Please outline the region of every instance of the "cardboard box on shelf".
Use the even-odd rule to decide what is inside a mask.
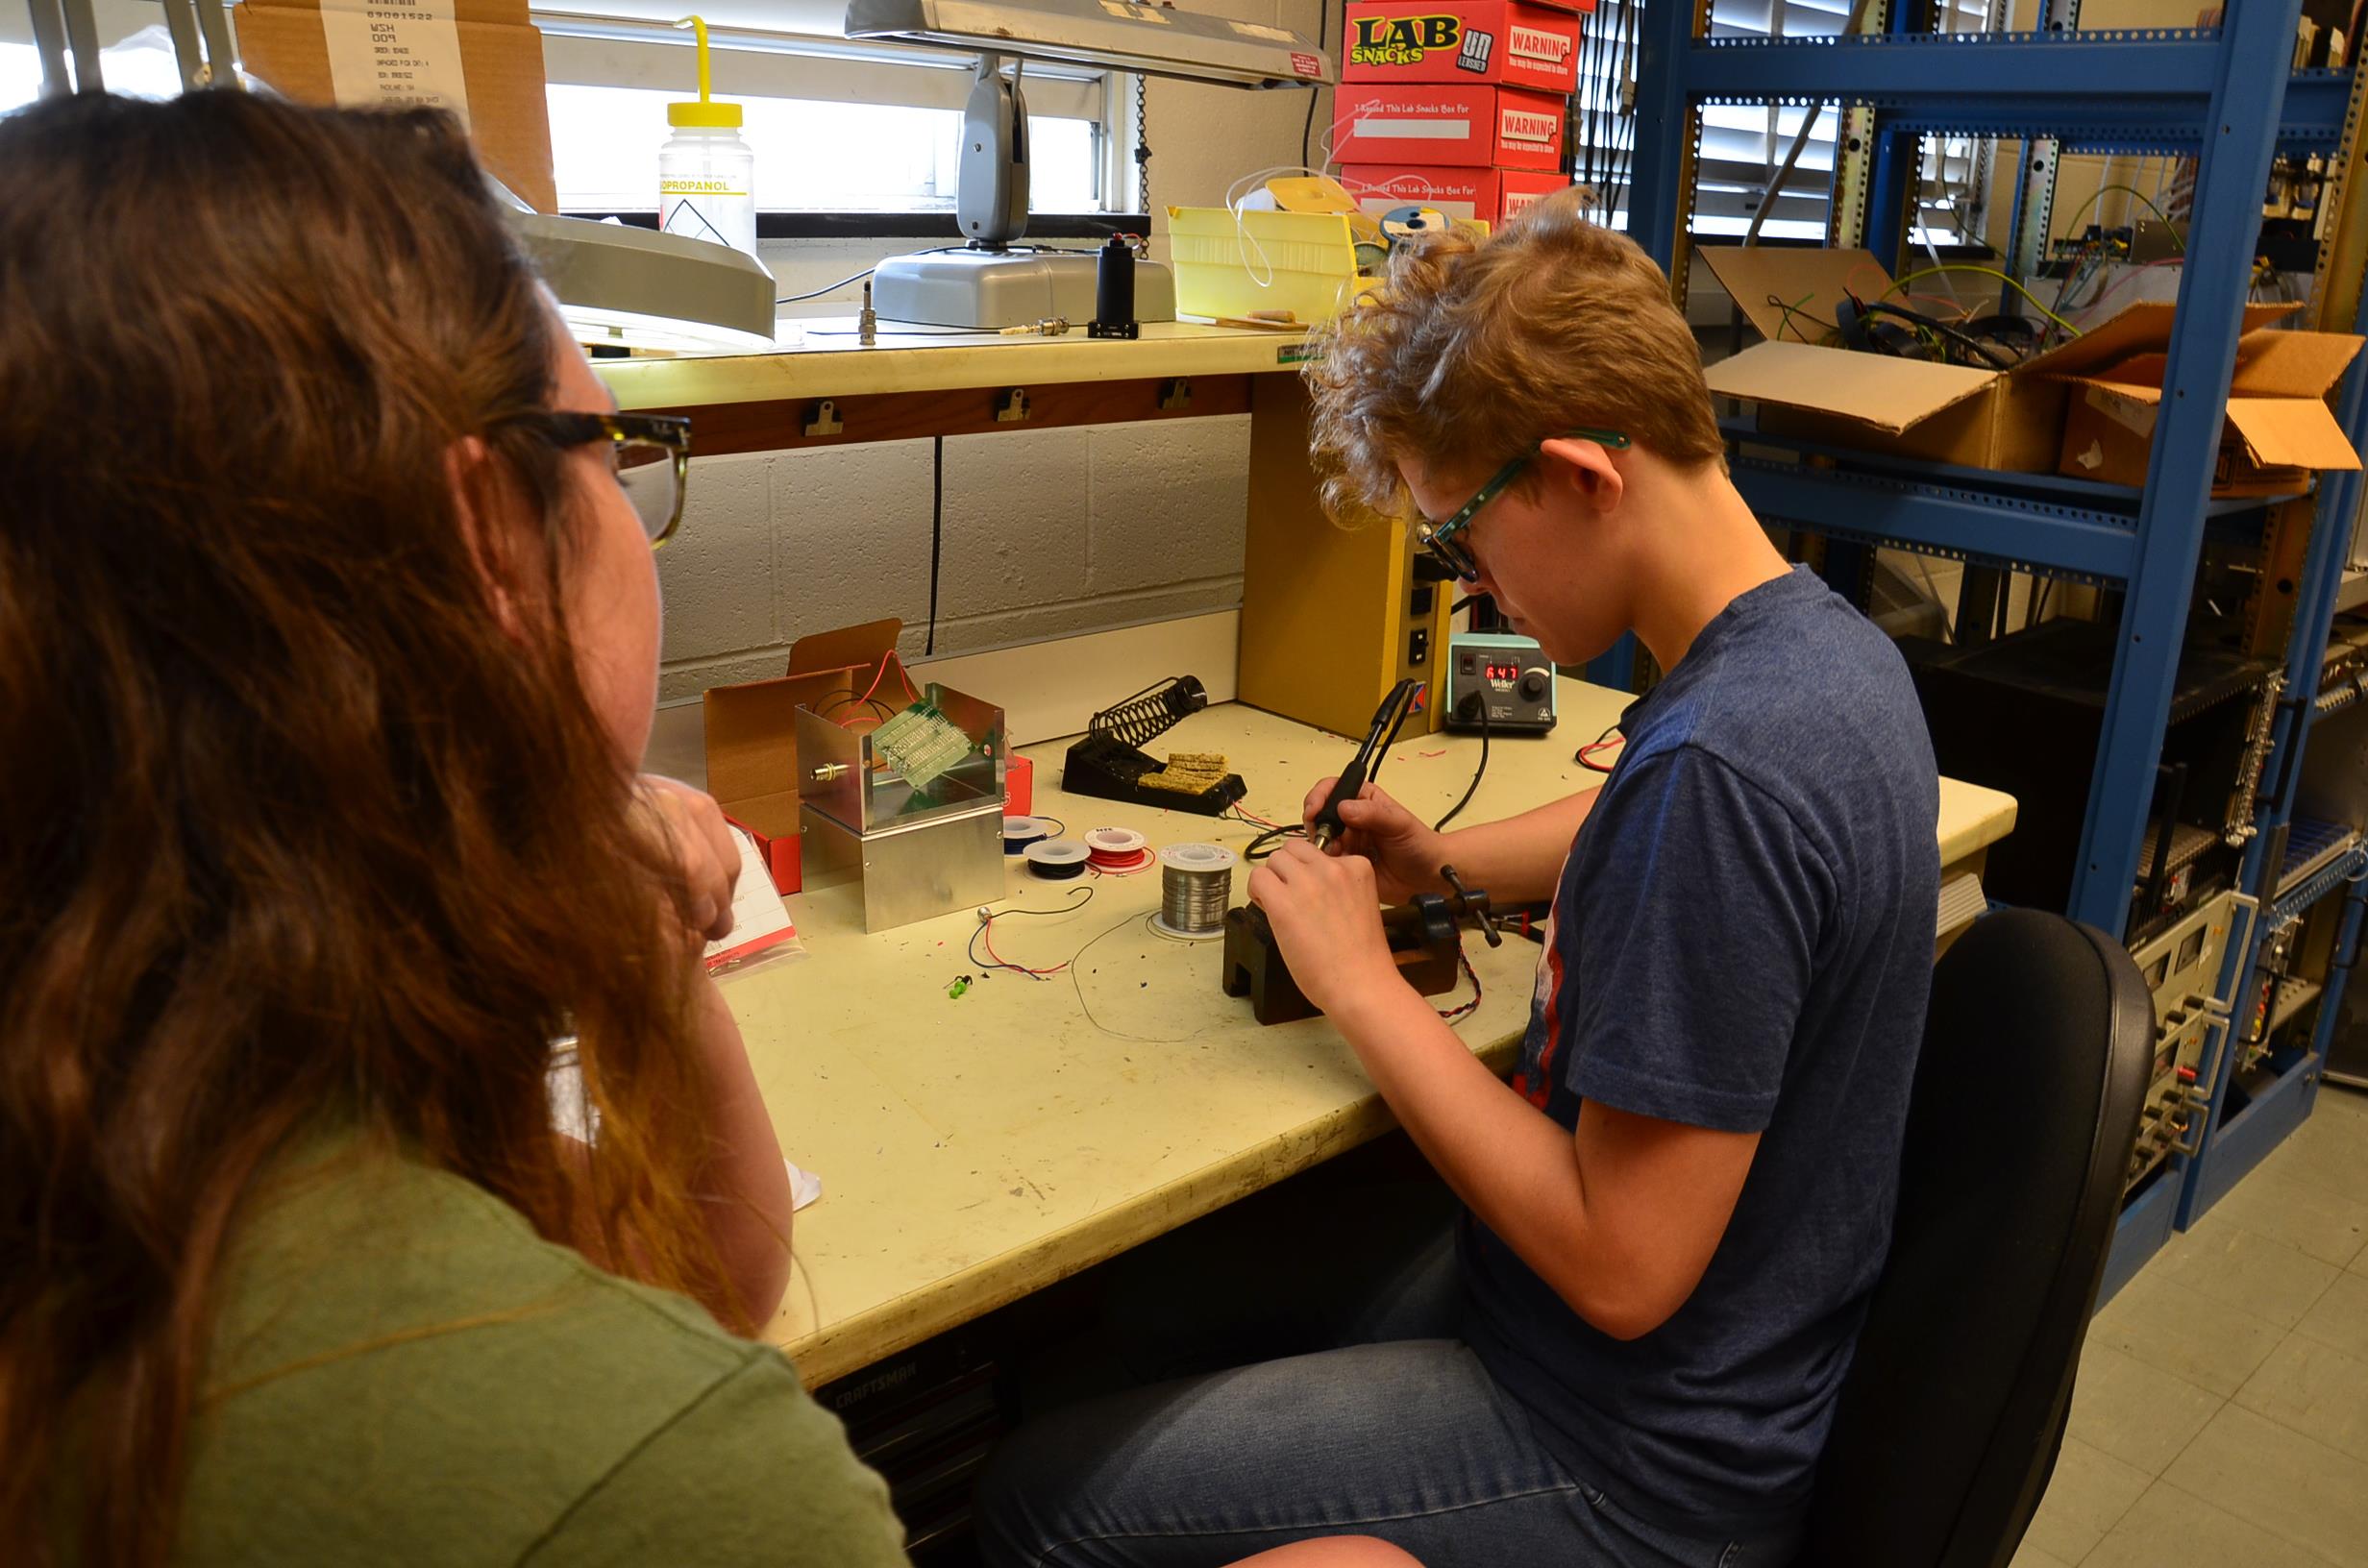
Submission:
[[[1474,167],[1550,171],[1561,167],[1566,108],[1562,98],[1512,87],[1392,83],[1344,84],[1336,90],[1336,114],[1344,128],[1335,155],[1340,163]]]
[[[2046,355],[2006,373],[1851,351],[1838,347],[1836,307],[1848,293],[1874,300],[1893,288],[1888,272],[1864,249],[1705,246],[1696,252],[1766,341],[1705,368],[1712,393],[1757,403],[1760,428],[1772,435],[1961,466],[2043,473],[2055,470],[2068,392],[2063,383],[2034,374]]]
[[[2362,347],[2362,337],[2348,334],[2281,330],[2269,324],[2302,306],[2249,306],[2226,406],[2214,475],[2214,497],[2301,493],[2317,471],[2360,469],[2362,462],[2325,400]],[[2174,311],[2168,305],[2133,306],[2068,347],[2084,350],[2078,363],[2059,363],[2056,372],[2074,388],[2060,442],[2060,473],[2131,486],[2144,483],[2161,398]]]
[[[540,212],[556,211],[541,37],[530,21],[527,0],[406,0],[400,4],[322,4],[320,0],[248,0],[232,12],[244,68],[288,98],[307,103],[357,107],[419,105],[446,109],[460,117],[487,169]]]
[[[1451,218],[1474,220],[1493,225],[1509,221],[1535,202],[1567,187],[1570,180],[1557,173],[1489,168],[1421,167],[1372,164],[1343,167],[1339,179],[1367,213],[1378,216],[1394,208],[1412,205],[1435,208]]]
[[[2142,484],[2175,309],[2169,303],[2135,302],[2082,334],[2002,372],[1850,351],[1837,346],[1836,306],[1850,292],[1869,301],[1894,292],[1888,273],[1864,250],[1703,247],[1698,254],[1767,340],[1705,369],[1711,392],[1758,404],[1760,429],[1773,435],[1959,466],[2079,477],[2130,485]],[[2304,488],[2312,470],[2361,466],[2323,399],[2361,346],[2356,336],[2275,330],[2299,305],[2248,305],[2214,495],[2280,494]]]
[[[833,700],[852,701],[877,677],[891,708],[902,707],[905,694],[895,670],[881,667],[897,647],[902,623],[891,619],[803,637],[793,644],[784,676],[707,689],[703,699],[708,790],[729,820],[751,832],[780,893],[799,892],[802,878],[797,757],[797,711],[802,705],[825,713]]]
[[[1577,14],[1514,0],[1351,0],[1346,9],[1347,48],[1341,72],[1345,82],[1461,83],[1509,86],[1566,95],[1576,89],[1576,54],[1582,25]]]

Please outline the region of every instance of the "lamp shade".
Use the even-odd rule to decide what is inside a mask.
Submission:
[[[851,37],[899,41],[1249,87],[1329,85],[1337,79],[1332,61],[1314,42],[1291,30],[1124,0],[851,0],[844,31]]]
[[[629,226],[512,210],[506,214],[528,256],[535,262],[580,341],[599,345],[694,352],[763,352],[775,347],[775,280],[756,258],[729,246]]]

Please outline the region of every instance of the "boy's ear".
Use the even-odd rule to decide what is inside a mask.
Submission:
[[[1573,500],[1591,510],[1608,513],[1618,505],[1624,494],[1624,478],[1612,451],[1596,441],[1582,436],[1557,436],[1541,444],[1542,462],[1551,482],[1568,487]]]

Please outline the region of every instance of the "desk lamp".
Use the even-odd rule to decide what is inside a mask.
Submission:
[[[1019,79],[1025,61],[1051,61],[1246,87],[1316,87],[1337,80],[1333,64],[1314,43],[1290,30],[1124,0],[851,0],[844,27],[848,37],[966,49],[981,56],[965,112],[957,188],[957,221],[966,245],[889,258],[874,274],[873,299],[881,318],[970,329],[1000,329],[1056,316],[1085,322],[1095,315],[1097,257],[1093,252],[1014,247],[1025,229],[1029,190],[1026,111]],[[1173,319],[1173,279],[1164,265],[1137,261],[1136,315],[1147,320]]]

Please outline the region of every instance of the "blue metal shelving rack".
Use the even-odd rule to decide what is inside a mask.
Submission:
[[[2351,155],[2358,108],[2351,72],[2291,70],[2299,0],[2231,0],[2222,28],[1952,35],[1911,30],[1907,0],[1896,0],[1888,29],[1815,38],[1708,38],[1708,0],[1656,0],[1643,14],[1630,231],[1685,291],[1694,141],[1704,104],[1832,104],[1871,110],[1872,160],[1862,225],[1872,250],[1895,263],[1921,135],[1945,133],[2048,138],[2054,151],[2196,157],[2191,234],[2252,235],[2275,152]],[[2208,500],[2254,252],[2250,243],[2194,245],[2183,268],[2162,409],[2142,490],[2061,478],[1887,463],[1860,453],[1820,451],[1825,466],[1737,456],[1735,482],[1762,518],[1854,544],[1885,544],[2122,589],[2120,637],[2068,914],[2120,935],[2130,907],[2194,577],[2208,528],[2248,527],[2267,504]],[[2245,888],[2259,888],[2267,847],[2282,845],[2359,484],[2356,474],[2323,482],[2287,652],[2287,693],[2273,729],[2272,777],[2244,864]],[[2122,1280],[2307,1113],[2316,1063],[2302,1063],[2285,1093],[2257,1096],[2229,1129],[2219,1125],[2233,1050],[2223,1049],[2204,1144],[2127,1207],[2108,1285]],[[2368,368],[2356,362],[2342,391],[2341,418],[2356,446],[2368,430]],[[2256,921],[2223,977],[2224,993],[2253,968],[2262,921]],[[2320,1050],[2334,1014],[2339,970],[2321,1005]],[[2344,953],[2356,947],[2362,909],[2348,909]],[[2349,328],[2358,294],[2353,279],[2342,318],[2325,325]]]

